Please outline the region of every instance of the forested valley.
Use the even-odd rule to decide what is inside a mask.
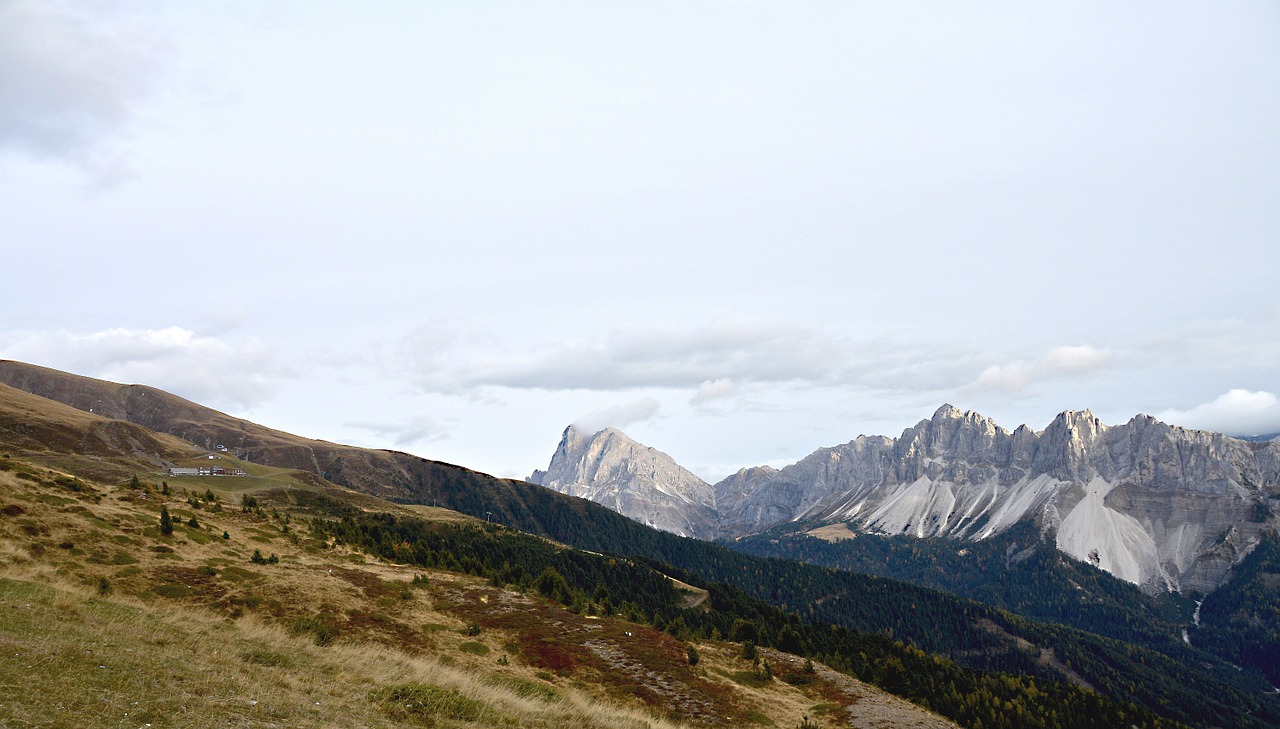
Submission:
[[[435,503],[608,556],[581,555],[493,525],[483,529],[430,530],[410,520],[347,514],[319,521],[316,527],[343,541],[388,558],[461,569],[502,584],[517,585],[587,609],[611,609],[673,633],[734,638],[812,656],[970,726],[1073,726],[1077,716],[1092,717],[1079,726],[1158,725],[1162,719],[1209,727],[1227,716],[1235,726],[1268,726],[1280,721],[1275,701],[1203,666],[1189,666],[1149,649],[1064,626],[1033,621],[1010,612],[910,584],[787,560],[756,558],[715,545],[651,530],[594,504],[568,499],[528,484],[502,482],[465,470],[424,461],[420,502]],[[630,571],[652,569],[708,590],[711,598],[699,609],[680,609],[677,595]]]

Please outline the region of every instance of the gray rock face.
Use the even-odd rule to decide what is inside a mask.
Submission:
[[[796,484],[784,485],[777,480],[778,470],[768,466],[761,466],[741,469],[715,485],[714,489],[720,530],[730,529],[737,533],[749,533],[755,530],[757,524],[773,524],[787,521],[795,510],[795,505],[803,500],[803,487]],[[763,484],[775,484],[772,489],[762,489]]]
[[[589,435],[572,426],[566,429],[546,471],[535,471],[527,480],[566,494],[589,499],[642,523],[676,534],[703,539],[714,539],[717,529],[715,495],[711,486],[680,466],[669,455],[635,442],[618,430],[610,428]]]
[[[962,412],[948,405],[896,438],[864,437],[835,448],[822,449],[768,478],[755,478],[741,486],[722,481],[716,494],[733,491],[733,499],[720,501],[722,536],[740,536],[799,518],[849,524],[852,529],[871,533],[982,539],[1000,532],[1020,520],[1034,517],[1062,551],[1146,588],[1208,592],[1223,582],[1230,566],[1254,548],[1262,529],[1276,526],[1275,507],[1280,504],[1280,441],[1252,443],[1217,434],[1174,427],[1141,415],[1122,425],[1106,427],[1087,411],[1065,411],[1039,434],[1024,426],[1010,433],[977,413]]]
[[[1142,415],[1116,427],[1104,425],[1088,411],[1064,411],[1040,433],[1022,425],[1011,433],[981,415],[944,405],[929,419],[903,431],[899,437],[863,436],[843,445],[820,449],[785,469],[745,468],[711,488],[665,455],[610,429],[590,435],[568,428],[546,473],[537,471],[528,479],[565,493],[588,498],[656,528],[703,539],[738,537],[796,520],[846,524],[857,532],[980,540],[999,533],[1021,520],[1034,519],[1061,551],[1150,590],[1211,591],[1225,580],[1230,568],[1257,545],[1262,529],[1280,527],[1280,440],[1249,442],[1210,432],[1184,430]]]

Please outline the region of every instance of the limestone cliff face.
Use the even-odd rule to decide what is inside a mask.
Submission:
[[[896,438],[864,435],[846,444],[818,450],[787,468],[745,468],[712,487],[677,465],[671,458],[610,428],[591,435],[569,427],[546,472],[536,471],[529,480],[567,494],[587,498],[656,528],[704,539],[743,536],[796,520],[846,524],[858,532],[979,540],[998,534],[1020,521],[1033,518],[1061,551],[1147,589],[1210,592],[1224,581],[1231,566],[1256,546],[1262,530],[1280,523],[1280,441],[1252,442],[1171,426],[1144,415],[1121,425],[1105,426],[1088,411],[1064,411],[1040,433],[1023,426],[1009,432],[983,416],[947,405]]]
[[[774,524],[788,521],[795,511],[796,505],[804,500],[804,487],[798,484],[784,484],[778,481],[778,470],[768,466],[761,466],[741,469],[714,486],[720,532],[728,530],[734,533],[751,533],[761,524]],[[763,489],[763,484],[773,484],[773,488]]]
[[[1088,411],[1064,411],[1041,433],[1024,426],[1010,432],[977,414],[946,406],[895,439],[865,436],[839,447],[821,449],[770,476],[717,484],[717,494],[734,494],[720,501],[721,536],[739,536],[797,519],[848,523],[853,529],[873,533],[982,539],[1032,517],[1063,551],[1146,588],[1209,592],[1223,581],[1229,568],[1255,545],[1263,528],[1276,526],[1280,502],[1280,441],[1252,443],[1213,433],[1181,429],[1141,415],[1119,426],[1105,426]]]
[[[667,454],[637,443],[618,430],[610,428],[592,434],[586,433],[571,425],[566,429],[546,471],[537,471],[527,480],[563,493],[591,500],[647,525],[676,534],[703,539],[713,539],[716,533],[715,495],[711,486],[680,466]]]

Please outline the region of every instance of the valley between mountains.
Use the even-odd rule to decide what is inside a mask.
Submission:
[[[1280,631],[1279,446],[1178,429],[1145,417],[1107,427],[1085,412],[1065,412],[1042,431],[1007,431],[978,415],[946,407],[896,438],[863,436],[782,469],[748,468],[713,486],[616,430],[566,433],[547,470],[521,483],[394,451],[363,449],[300,437],[232,417],[147,386],[111,383],[18,362],[0,364],[0,726],[665,726],[1266,727],[1280,725]],[[210,460],[244,476],[187,475]]]

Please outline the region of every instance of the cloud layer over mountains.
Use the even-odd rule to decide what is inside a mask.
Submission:
[[[1280,303],[1272,278],[1280,266],[1280,36],[1274,3],[1083,6],[1075,2],[989,7],[763,3],[730,11],[722,6],[410,4],[371,9],[340,5],[42,3],[19,0],[0,4],[0,241],[6,266],[0,356],[160,388],[293,431],[367,446],[394,447],[514,477],[539,465],[565,423],[589,417],[670,447],[680,462],[712,481],[747,463],[783,462],[864,432],[897,433],[948,400],[1009,423],[1042,423],[1063,409],[1091,407],[1109,422],[1147,411],[1176,423],[1243,433],[1280,432]]]

